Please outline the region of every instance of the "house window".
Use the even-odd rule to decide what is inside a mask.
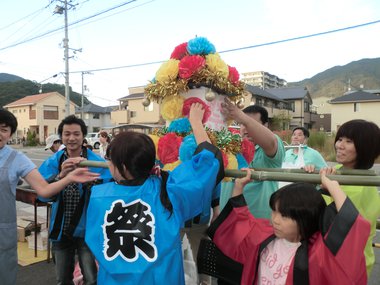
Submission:
[[[100,119],[100,114],[98,113],[94,113],[93,115],[93,119]]]
[[[43,108],[43,115],[44,119],[58,120],[58,106],[52,106],[44,105]]]
[[[360,107],[359,103],[354,103],[354,112],[359,112],[359,105]]]
[[[153,102],[152,102],[146,107],[144,107],[144,111],[152,112],[153,110]]]
[[[304,110],[305,112],[309,112],[310,110],[310,106],[308,102],[304,102]]]
[[[137,116],[137,115],[136,111],[130,111],[130,117],[132,118]]]

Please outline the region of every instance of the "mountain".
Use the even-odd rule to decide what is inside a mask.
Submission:
[[[350,86],[351,90],[372,89],[380,89],[380,58],[375,58],[373,59],[363,59],[355,61],[343,66],[336,66],[317,74],[311,78],[296,82],[288,83],[288,86],[306,86],[311,94],[312,98],[317,98],[322,96],[335,98],[343,95],[344,92],[348,91],[348,87]]]
[[[0,105],[1,107],[26,96],[38,94],[41,87],[44,93],[58,91],[61,95],[65,96],[65,86],[58,84],[53,84],[49,83],[41,85],[29,80],[26,80],[20,77],[14,75],[2,73],[0,76]],[[72,91],[70,87],[70,100],[79,106],[81,106],[81,94]],[[84,105],[91,102],[84,96]],[[5,78],[9,78],[14,80],[3,82],[1,81]]]
[[[24,80],[23,78],[18,76],[6,73],[0,73],[0,82],[14,82],[20,80]]]
[[[312,98],[325,97],[333,98],[341,96],[347,91],[349,86],[352,90],[369,89],[380,89],[380,58],[375,58],[371,59],[363,59],[352,62],[343,66],[336,66],[319,73],[312,77],[298,82],[289,82],[288,87],[298,86],[307,87],[310,93]],[[28,95],[38,94],[40,86],[33,81],[27,80],[15,75],[4,73],[0,73],[0,107]],[[65,85],[49,84],[42,84],[43,92],[49,92],[56,91],[63,95],[65,94]],[[81,104],[81,94],[74,92],[70,89],[70,97],[73,102],[80,106]],[[84,100],[85,104],[91,103],[85,96]]]

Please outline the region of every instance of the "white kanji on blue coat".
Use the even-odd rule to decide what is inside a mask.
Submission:
[[[150,205],[139,199],[133,201],[127,204],[122,200],[119,199],[114,201],[108,211],[106,211],[104,218],[103,230],[104,240],[104,248],[103,252],[105,259],[109,261],[114,260],[118,255],[128,262],[133,262],[137,260],[140,254],[149,262],[154,262],[157,258],[157,249],[155,243],[155,219],[153,214],[152,214]]]

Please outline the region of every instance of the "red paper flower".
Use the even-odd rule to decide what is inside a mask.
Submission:
[[[238,83],[239,79],[239,74],[236,68],[234,67],[228,66],[229,72],[229,74],[228,78],[231,83],[235,85]]]
[[[182,112],[183,116],[189,117],[190,108],[193,103],[199,103],[203,105],[203,109],[205,110],[203,117],[202,123],[206,123],[209,118],[211,114],[211,112],[209,106],[203,101],[199,98],[195,97],[192,97],[185,100],[183,105]]]
[[[243,156],[249,165],[253,160],[255,152],[255,147],[254,143],[245,138],[244,137],[241,143],[241,152]]]
[[[175,48],[170,57],[171,59],[175,59],[180,60],[185,56],[188,54],[187,47],[187,42],[181,44],[176,47]]]
[[[224,168],[227,168],[228,164],[228,157],[221,149],[220,153],[221,151],[223,162]]]
[[[179,154],[179,148],[182,142],[182,138],[178,136],[174,133],[167,133],[167,134],[159,139],[158,144],[158,157],[159,159],[163,164],[172,163],[178,160]]]
[[[199,55],[193,55],[191,56],[187,56],[183,57],[179,64],[179,77],[184,79],[188,79],[189,78],[195,73],[202,69],[205,65],[205,58]]]
[[[228,130],[233,134],[240,134],[240,129],[239,128],[229,127]]]

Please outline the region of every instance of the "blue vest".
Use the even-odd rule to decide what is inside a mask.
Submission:
[[[49,226],[50,238],[52,240],[61,240],[64,221],[63,209],[63,205],[62,201],[63,197],[62,191],[57,195],[48,199],[40,197],[38,198],[42,201],[53,201],[52,207],[50,227]],[[80,207],[81,207],[77,221],[74,221],[72,237],[84,237],[86,216],[86,211],[88,204],[91,189],[90,185],[82,184],[78,184],[78,188],[81,196]],[[62,161],[62,155],[64,155],[64,150],[61,150],[53,155],[43,162],[43,164],[39,167],[39,171],[44,178],[49,182],[52,182],[59,173],[60,164]],[[112,178],[112,177],[108,169],[100,168],[90,168],[90,171],[101,174],[100,181],[109,182]],[[90,150],[87,150],[87,159],[97,161],[105,161]]]

